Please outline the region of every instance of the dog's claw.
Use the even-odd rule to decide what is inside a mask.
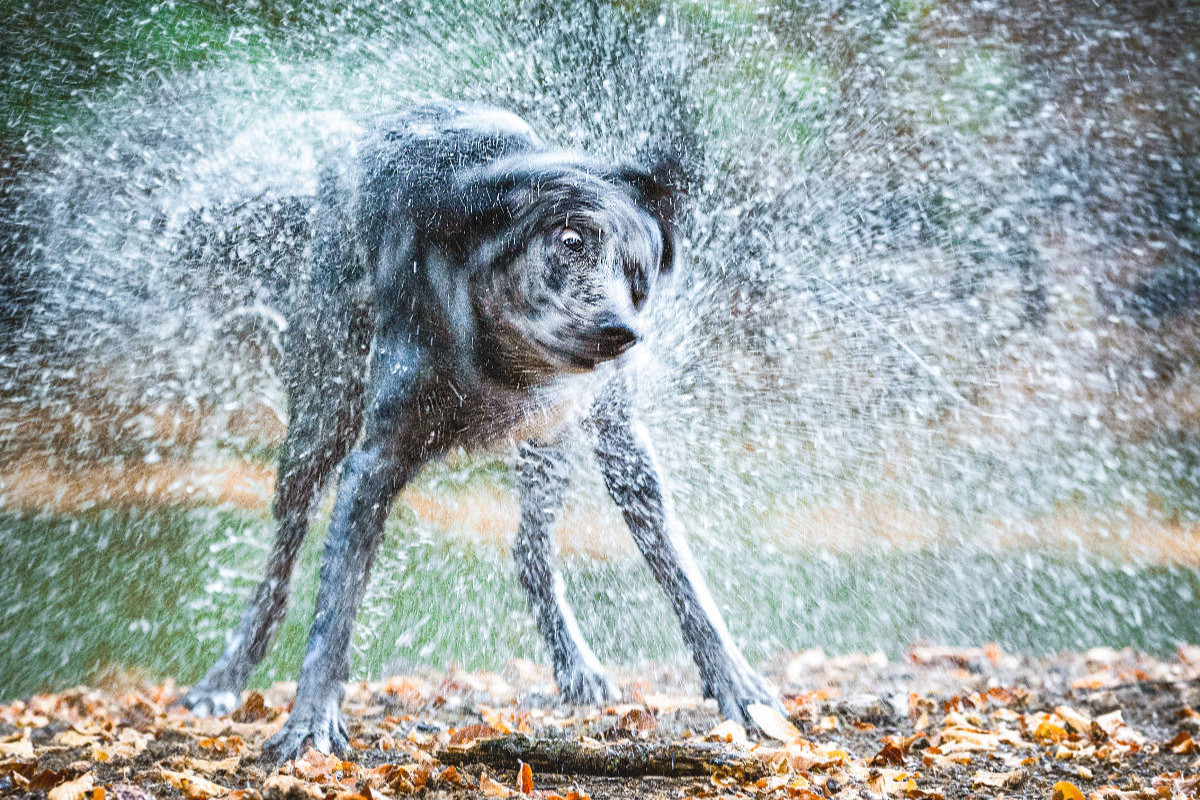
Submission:
[[[758,727],[748,712],[749,706],[759,704],[768,706],[782,713],[786,713],[774,689],[767,681],[746,665],[730,664],[720,675],[712,676],[704,680],[704,696],[715,700],[723,717],[753,729]]]
[[[212,690],[197,686],[191,689],[183,698],[178,701],[178,705],[189,710],[195,716],[204,717],[227,716],[240,705],[240,693],[230,690]]]
[[[336,700],[307,708],[296,707],[282,728],[265,743],[262,749],[263,760],[276,764],[300,758],[309,747],[324,753],[345,756],[350,752],[349,739]]]

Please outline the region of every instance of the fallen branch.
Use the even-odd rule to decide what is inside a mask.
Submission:
[[[751,779],[766,775],[766,769],[758,759],[719,744],[661,743],[636,743],[600,744],[582,741],[535,739],[522,735],[482,740],[469,747],[446,749],[435,756],[445,764],[463,765],[479,763],[499,769],[514,770],[522,763],[529,764],[535,771],[563,775],[580,774],[596,776],[629,778],[645,776],[684,777],[719,774]]]

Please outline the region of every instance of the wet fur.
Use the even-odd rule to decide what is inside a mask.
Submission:
[[[393,498],[424,464],[455,446],[471,449],[502,441],[518,442],[522,516],[514,550],[519,573],[565,700],[598,703],[617,695],[579,631],[552,558],[552,531],[569,478],[568,461],[557,443],[564,426],[578,422],[590,430],[606,485],[677,615],[706,690],[726,716],[748,722],[747,705],[775,702],[773,690],[750,669],[730,637],[673,517],[646,432],[630,412],[630,382],[618,356],[635,341],[653,284],[675,267],[678,170],[669,159],[652,168],[611,165],[546,148],[525,122],[502,109],[432,103],[388,121],[326,169],[317,206],[311,259],[290,288],[285,375],[292,416],[281,460],[274,512],[280,526],[266,575],[222,656],[184,701],[199,714],[231,709],[285,613],[291,573],[320,489],[337,470],[340,480],[326,544],[315,614],[292,714],[264,751],[275,760],[297,757],[307,745],[344,752],[349,746],[338,708],[349,673],[349,642],[355,616]],[[564,249],[564,226],[583,232],[580,250]]]

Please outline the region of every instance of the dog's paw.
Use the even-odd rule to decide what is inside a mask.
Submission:
[[[748,710],[750,706],[760,704],[768,706],[780,712],[785,713],[776,691],[773,686],[747,665],[743,664],[731,663],[717,675],[708,676],[704,680],[704,696],[716,700],[721,714],[726,719],[733,720],[749,728],[757,729],[757,725],[752,718]]]
[[[341,716],[337,699],[305,706],[296,705],[284,726],[263,745],[262,756],[264,760],[277,765],[301,757],[310,747],[324,753],[346,756],[350,750],[348,735]]]
[[[224,690],[206,689],[201,686],[195,686],[183,698],[178,701],[178,705],[189,710],[194,715],[204,717],[227,716],[240,705],[240,693],[230,690]]]
[[[583,705],[599,705],[618,700],[620,696],[615,684],[602,668],[584,664],[578,664],[568,671],[562,671],[556,676],[562,699],[568,703]]]

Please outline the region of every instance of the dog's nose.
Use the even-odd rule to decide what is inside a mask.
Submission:
[[[629,323],[611,314],[602,318],[599,322],[596,336],[599,354],[605,358],[615,358],[637,343],[639,335]]]

